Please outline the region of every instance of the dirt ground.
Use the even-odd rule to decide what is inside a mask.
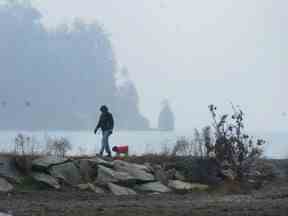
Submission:
[[[102,216],[100,215],[111,216],[117,215],[134,216],[170,216],[174,215],[181,216],[231,216],[243,216],[288,216],[288,182],[268,184],[263,189],[247,194],[224,194],[220,192],[201,193],[199,192],[180,194],[152,194],[132,196],[124,196],[100,195],[89,192],[67,192],[44,191],[16,192],[9,195],[5,194],[0,194],[0,212],[9,212],[16,216],[55,216],[77,216]]]

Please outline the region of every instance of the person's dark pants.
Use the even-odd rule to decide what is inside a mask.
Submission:
[[[102,131],[102,143],[100,153],[100,155],[102,155],[104,151],[105,150],[109,157],[110,155],[111,157],[111,152],[109,144],[109,137],[112,133],[112,131],[110,130],[104,130],[106,131]]]

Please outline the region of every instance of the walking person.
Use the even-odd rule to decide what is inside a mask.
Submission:
[[[101,129],[102,133],[102,139],[100,153],[101,157],[103,155],[104,149],[106,152],[108,157],[111,157],[111,150],[109,144],[109,136],[113,133],[114,125],[114,121],[113,116],[109,111],[108,107],[104,105],[100,107],[101,114],[97,125],[94,131],[95,135],[97,133],[98,129]]]

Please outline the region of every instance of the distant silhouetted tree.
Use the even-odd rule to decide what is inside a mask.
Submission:
[[[85,129],[94,127],[97,109],[102,104],[107,104],[112,110],[117,110],[119,118],[116,122],[117,126],[135,128],[139,127],[147,128],[147,124],[140,124],[139,121],[148,121],[139,113],[136,87],[132,82],[124,88],[117,89],[115,75],[117,71],[117,66],[112,45],[108,35],[97,22],[88,24],[79,19],[68,25],[63,24],[53,29],[46,29],[41,22],[41,13],[30,5],[29,1],[21,0],[8,1],[4,4],[0,4],[0,68],[1,72],[0,87],[0,98],[5,98],[10,108],[5,110],[5,115],[1,115],[0,128],[11,129]],[[29,99],[29,110],[22,104]],[[129,122],[125,121],[130,118]]]

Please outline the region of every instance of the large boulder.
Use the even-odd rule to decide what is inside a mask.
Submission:
[[[0,212],[0,216],[13,216],[11,214],[7,214],[7,213]]]
[[[106,192],[101,188],[96,186],[90,183],[85,183],[87,184],[80,184],[76,186],[81,190],[86,191],[90,191],[101,194],[103,194]]]
[[[112,161],[107,161],[102,159],[98,157],[94,157],[96,158],[83,159],[88,161],[95,166],[101,165],[109,168],[113,168],[113,166],[114,166]]]
[[[167,185],[168,183],[169,178],[167,173],[161,165],[155,165],[154,167],[153,165],[153,170],[156,180],[161,182],[162,184]]]
[[[116,171],[125,172],[127,173],[134,178],[135,178],[136,181],[146,182],[150,182],[155,180],[155,176],[150,173],[149,172],[149,168],[143,165],[134,164],[119,160],[115,160],[114,163],[114,168]]]
[[[144,164],[129,163],[129,164],[135,168],[137,168],[137,169],[145,171],[149,173],[153,173],[153,169],[149,163],[147,163],[143,165]],[[120,160],[115,160],[114,162],[114,166],[116,161],[116,163],[120,161],[120,162],[124,162],[126,161]],[[126,162],[127,163],[129,162]]]
[[[60,185],[56,178],[53,177],[49,175],[42,173],[32,173],[32,177],[37,181],[45,184],[51,187],[56,189],[60,189]]]
[[[98,172],[97,176],[96,183],[101,185],[105,185],[108,183],[118,183],[128,185],[135,184],[136,181],[134,177],[133,177],[129,174],[125,172],[123,172],[115,171],[109,168],[99,165],[98,168]]]
[[[14,188],[6,179],[2,178],[0,178],[0,192],[9,192],[13,190]]]
[[[109,189],[112,193],[113,194],[118,196],[121,195],[136,195],[137,193],[132,189],[125,187],[117,185],[112,183],[108,183],[108,187]]]
[[[186,179],[184,175],[180,172],[176,170],[175,173],[174,177],[176,180],[185,181]]]
[[[5,177],[3,178],[10,179],[8,180],[16,183],[20,181],[19,180],[21,176],[18,170],[17,169],[14,159],[10,156],[0,156],[0,176]]]
[[[166,186],[160,182],[151,182],[149,183],[143,184],[136,187],[136,189],[144,192],[155,192],[164,193],[171,192],[171,189]]]
[[[33,160],[32,164],[32,168],[35,170],[46,170],[51,167],[55,165],[63,164],[64,163],[68,161],[68,159],[66,158],[61,158],[53,156],[46,156],[48,157],[43,157]]]
[[[195,183],[191,183],[185,182],[178,180],[170,180],[168,184],[169,187],[175,190],[206,190],[210,187],[207,185]]]
[[[98,167],[97,163],[92,162],[88,159],[78,159],[80,160],[76,160],[74,163],[79,169],[80,174],[84,182],[90,182],[94,181],[97,175],[97,167]]]
[[[61,180],[65,183],[71,185],[77,185],[82,183],[82,179],[80,174],[80,170],[77,167],[73,162],[67,162],[67,163],[56,165],[50,168],[49,171],[53,177]]]

